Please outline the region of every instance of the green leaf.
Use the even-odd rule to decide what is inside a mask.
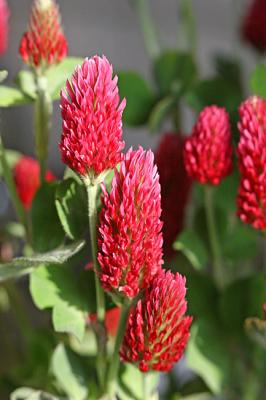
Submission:
[[[136,366],[129,364],[124,364],[119,377],[119,385],[118,389],[119,399],[124,400],[129,400],[133,399],[138,400],[143,400],[143,375]],[[146,374],[147,384],[148,389],[149,387],[149,393],[148,397],[150,400],[157,399],[156,395],[158,384],[159,374],[154,372],[149,372],[151,373]]]
[[[70,333],[76,336],[78,340],[82,340],[85,330],[86,318],[88,311],[87,299],[79,289],[77,280],[69,266],[67,265],[57,268],[51,265],[47,267],[43,266],[40,267],[33,272],[30,278],[30,291],[34,302],[39,309],[52,308],[53,310],[53,321],[54,327],[57,332],[63,332]]]
[[[266,99],[266,66],[264,65],[257,65],[254,71],[252,72],[251,77],[250,84],[252,93],[262,97]]]
[[[207,400],[215,400],[215,398],[209,393],[202,393],[198,394],[195,394],[187,396],[180,398],[177,397],[176,400]]]
[[[68,333],[72,333],[79,341],[82,341],[85,333],[85,317],[84,313],[73,306],[70,306],[67,302],[64,301],[56,303],[53,309],[53,324],[56,332]]]
[[[230,372],[230,362],[229,351],[219,328],[215,325],[203,319],[199,319],[193,323],[191,330],[191,336],[188,344],[186,353],[188,366],[202,378],[212,391],[216,394],[220,394],[228,379]]]
[[[210,319],[210,321],[216,321],[219,313],[219,307],[218,303],[219,295],[216,287],[212,279],[208,276],[204,274],[194,272],[186,275],[186,279],[188,308],[188,314],[192,315],[193,317]]]
[[[231,335],[244,333],[244,323],[246,318],[251,316],[254,317],[260,317],[262,313],[262,306],[264,299],[263,293],[264,287],[263,278],[263,274],[257,274],[250,277],[240,279],[234,282],[225,289],[220,301],[220,311],[222,320],[225,326]]]
[[[222,245],[222,249],[224,257],[235,262],[249,260],[256,257],[258,252],[258,236],[256,230],[246,225],[239,221],[237,221],[234,228],[226,237]]]
[[[215,68],[220,77],[221,77],[225,80],[230,84],[234,86],[239,90],[242,92],[242,75],[241,64],[239,60],[231,55],[223,54],[217,54],[214,59],[214,62]]]
[[[168,50],[160,55],[155,61],[154,66],[154,74],[155,80],[158,85],[161,95],[164,96],[171,92],[175,92],[175,87],[182,87],[183,91],[187,89],[194,81],[197,75],[197,70],[196,65],[191,54],[184,52],[178,52],[174,50]]]
[[[30,257],[26,257],[14,258],[11,262],[7,263],[0,264],[0,282],[13,278],[17,278],[23,276],[32,272],[34,268],[38,267],[41,263],[46,265],[51,264],[62,264],[68,260],[71,257],[77,253],[83,248],[85,243],[83,240],[60,249],[54,250],[50,252],[40,254],[36,254]]]
[[[186,95],[186,100],[189,106],[195,110],[196,112],[200,112],[204,107],[209,106],[214,104],[218,106],[225,107],[228,112],[235,112],[241,100],[241,96],[238,90],[230,84],[224,79],[219,77],[214,77],[214,78],[198,82]]]
[[[16,77],[15,81],[16,83],[23,93],[33,100],[37,99],[36,98],[36,90],[37,90],[33,73],[29,71],[23,70],[21,71],[20,71]]]
[[[23,155],[19,152],[14,150],[9,149],[5,149],[5,154],[7,161],[8,164],[11,169],[13,169],[15,165],[22,156]],[[0,163],[0,177],[1,177],[3,173],[2,168],[2,163]]]
[[[202,241],[195,231],[191,230],[184,230],[178,237],[174,244],[174,249],[181,251],[188,259],[194,268],[198,270],[202,269],[205,267],[208,260],[208,253]]]
[[[58,216],[55,204],[55,196],[58,185],[57,182],[43,184],[36,194],[32,204],[31,215],[32,213],[32,227],[33,247],[36,252],[45,252],[53,249],[59,246],[63,242],[65,235]]]
[[[173,95],[171,95],[164,98],[158,102],[156,104],[151,111],[149,118],[149,127],[152,133],[153,132],[159,131],[163,122],[174,109],[178,107],[178,100],[177,96]]]
[[[65,180],[59,184],[56,190],[56,202],[55,202],[59,218],[64,229],[66,234],[72,239],[75,239],[83,237],[88,229],[88,225],[87,196],[85,188],[83,184],[79,184],[75,179],[71,178]]]
[[[134,72],[124,71],[119,71],[118,74],[118,82],[120,97],[121,99],[125,97],[127,104],[125,109],[123,113],[123,119],[124,123],[130,126],[136,126],[140,125],[145,124],[148,119],[148,117],[155,102],[155,96],[152,90],[144,79],[138,74]]]
[[[48,89],[53,100],[56,100],[60,98],[60,92],[65,86],[67,79],[69,79],[77,66],[82,64],[84,60],[83,58],[73,57],[67,57],[61,62],[57,65],[52,67],[47,71],[46,76],[48,80]]]
[[[9,107],[18,105],[27,104],[32,102],[32,99],[19,90],[12,87],[1,85],[0,88],[0,107]]]
[[[48,393],[38,390],[25,387],[24,387],[17,389],[12,393],[9,400],[60,400],[60,398]]]
[[[53,355],[52,360],[52,371],[60,386],[64,392],[68,395],[71,400],[85,400],[88,395],[87,381],[88,377],[86,375],[83,364],[80,358],[68,348],[63,345],[64,344],[59,344],[56,349]]]

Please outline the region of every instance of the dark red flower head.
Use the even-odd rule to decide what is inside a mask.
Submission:
[[[68,51],[68,45],[61,26],[61,20],[58,8],[54,0],[34,0],[33,3],[27,33],[26,31],[21,39],[19,51],[24,62],[34,68],[40,68],[44,69],[51,65],[57,64],[63,60],[66,56]]]
[[[30,157],[23,156],[16,164],[13,171],[14,178],[18,195],[25,209],[30,209],[34,197],[36,192],[40,186],[40,170],[39,165],[37,161]],[[47,182],[52,181],[56,179],[52,172],[48,171],[47,170],[45,178]]]
[[[0,0],[0,55],[4,54],[6,50],[7,46],[8,36],[8,26],[9,10],[7,5],[6,0]]]
[[[125,99],[120,104],[117,82],[117,76],[113,77],[113,70],[108,60],[104,57],[95,56],[90,59],[86,59],[82,65],[77,67],[70,81],[67,82],[67,91],[61,93],[61,109],[63,122],[62,126],[63,130],[60,148],[63,162],[81,175],[90,177],[93,180],[101,173],[114,168],[121,159],[121,152],[124,147],[124,143],[122,140],[122,113],[125,106]]]
[[[161,210],[161,203],[159,178],[155,164],[153,153],[140,148],[136,151],[129,150],[121,163],[120,169],[115,171],[110,194],[103,185],[103,207],[100,218],[99,235],[99,251],[98,258],[101,268],[100,275],[101,283],[106,291],[111,291],[116,294],[132,298],[138,294],[140,290],[149,285],[150,280],[162,266],[162,247],[163,243],[161,229],[163,224],[160,220]]]
[[[266,229],[266,101],[258,97],[254,96],[242,103],[239,110],[240,116],[240,121],[238,125],[240,133],[240,140],[238,146],[238,156],[241,179],[237,202],[238,206],[238,215],[242,221],[253,226],[254,228],[263,230]]]
[[[266,51],[266,28],[265,30],[266,22],[266,4],[265,0],[252,0],[250,5],[244,18],[242,28],[242,35],[244,40],[249,43],[258,50],[262,51]]]
[[[203,109],[199,116],[191,136],[187,141],[185,145],[184,154],[185,167],[190,177],[202,184],[207,184],[216,185],[232,171],[232,155],[233,149],[231,143],[231,133],[228,113],[222,108],[213,105]]]
[[[186,205],[187,207],[192,182],[185,169],[183,157],[183,153],[185,141],[185,137],[176,133],[167,133],[163,135],[155,154],[155,162],[158,168],[159,177],[161,186],[162,204],[163,238],[164,254],[168,259],[174,254],[173,243],[179,233],[182,231],[185,217]]]
[[[187,308],[187,304],[185,298],[186,291],[185,284],[185,278],[178,274],[173,274],[162,269],[158,274],[151,282],[150,286],[145,290],[144,295],[131,310],[129,316],[123,342],[120,351],[120,356],[123,361],[137,364],[142,372],[146,372],[150,370],[165,371],[169,371],[173,366],[182,356],[189,337],[189,330],[192,320],[190,316],[184,316]]]

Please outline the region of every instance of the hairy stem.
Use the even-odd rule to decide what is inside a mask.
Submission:
[[[126,326],[127,319],[130,308],[130,304],[126,304],[122,306],[120,318],[115,343],[114,349],[111,361],[109,365],[108,373],[107,378],[106,390],[111,399],[115,394],[118,374],[120,361],[119,356],[119,352],[120,348],[123,338]]]
[[[219,243],[216,227],[212,197],[213,191],[212,187],[206,185],[204,188],[204,195],[205,203],[206,219],[210,244],[211,248],[213,265],[214,269],[214,275],[217,286],[219,289],[223,289],[224,283],[223,276],[222,261]]]
[[[103,387],[105,379],[105,367],[106,345],[106,340],[105,336],[104,331],[105,305],[104,293],[101,287],[99,279],[97,273],[99,269],[97,258],[97,233],[96,229],[97,225],[97,203],[98,185],[92,185],[88,184],[90,185],[86,185],[88,197],[88,207],[89,219],[90,235],[91,245],[93,264],[95,272],[94,277],[95,275],[96,300],[97,312],[97,321],[100,327],[100,332],[104,333],[99,335],[97,338],[98,351],[97,356],[97,369],[98,377],[101,387]]]
[[[36,78],[37,94],[37,98],[35,104],[35,137],[36,155],[40,165],[40,176],[42,184],[45,180],[46,167],[48,154],[48,148],[50,132],[51,127],[52,107],[52,102],[49,94],[47,88],[47,78],[44,76],[38,76],[37,74]]]

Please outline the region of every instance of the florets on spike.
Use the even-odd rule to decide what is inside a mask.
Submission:
[[[145,290],[144,295],[131,310],[129,316],[123,342],[120,351],[120,356],[123,361],[137,364],[142,373],[150,370],[165,371],[169,371],[175,362],[179,361],[182,356],[189,337],[189,330],[192,320],[190,316],[184,316],[187,308],[187,304],[185,298],[186,291],[185,284],[185,278],[178,274],[174,274],[169,271],[161,270],[158,274],[151,282],[149,287]]]
[[[99,175],[109,169],[113,169],[121,159],[121,152],[124,146],[122,139],[122,113],[125,106],[125,99],[120,104],[117,82],[117,76],[113,77],[113,69],[106,57],[101,57],[95,56],[90,59],[85,59],[82,65],[77,67],[71,79],[67,83],[66,92],[61,92],[61,110],[63,122],[62,127],[62,136],[60,147],[63,162],[82,176],[87,176],[94,180]]]
[[[240,116],[240,121],[238,125],[240,133],[240,139],[237,150],[238,154],[239,166],[241,177],[240,185],[237,202],[238,206],[238,215],[242,221],[253,226],[254,228],[263,230],[266,229],[266,100],[254,96],[242,103],[239,110]]]
[[[225,109],[213,105],[205,108],[200,114],[193,130],[191,137],[186,141],[184,152],[184,158],[186,169],[190,177],[202,184],[207,184],[216,185],[232,171],[232,154],[231,135],[229,117]]]
[[[36,69],[37,68],[45,69],[51,65],[57,64],[63,60],[66,56],[68,51],[68,45],[61,26],[61,21],[58,7],[54,0],[34,0],[33,3],[30,17],[28,29],[24,34],[21,40],[19,51],[22,58],[25,63]]]
[[[151,279],[162,266],[162,224],[160,220],[161,210],[161,203],[159,178],[155,164],[153,153],[140,148],[136,151],[129,150],[120,166],[120,170],[115,171],[110,194],[103,185],[103,207],[100,218],[99,233],[99,253],[98,258],[100,265],[100,279],[104,289],[124,297],[133,298],[144,288],[148,286]]]

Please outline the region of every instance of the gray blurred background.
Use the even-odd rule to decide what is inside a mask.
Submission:
[[[133,0],[58,0],[60,7],[65,33],[69,43],[69,54],[75,56],[91,56],[96,53],[106,55],[113,64],[115,69],[135,69],[149,79],[149,59],[145,51],[137,17],[132,6]],[[202,75],[206,76],[212,72],[212,67],[210,63],[210,55],[220,51],[237,55],[243,60],[246,75],[251,69],[256,61],[254,53],[246,47],[241,46],[238,35],[238,28],[240,20],[248,0],[194,0],[193,4],[197,25],[197,54]],[[3,134],[6,147],[13,148],[33,156],[32,112],[31,105],[4,110],[2,117],[3,121]],[[31,0],[7,0],[11,11],[10,24],[10,40],[7,54],[1,58],[1,68],[6,68],[9,72],[9,82],[22,66],[18,51],[18,46],[22,34],[26,29]],[[177,32],[178,28],[178,12],[179,0],[150,0],[153,15],[157,24],[162,46],[166,48],[177,47],[179,40]],[[50,146],[49,166],[58,175],[62,173],[63,168],[58,150],[58,144],[60,136],[60,117],[58,101],[54,106],[53,131]],[[141,144],[145,147],[154,147],[158,141],[159,135],[149,135],[146,129],[131,129],[125,128],[124,133],[127,146]],[[185,127],[188,133],[193,123],[193,117],[186,112]]]

